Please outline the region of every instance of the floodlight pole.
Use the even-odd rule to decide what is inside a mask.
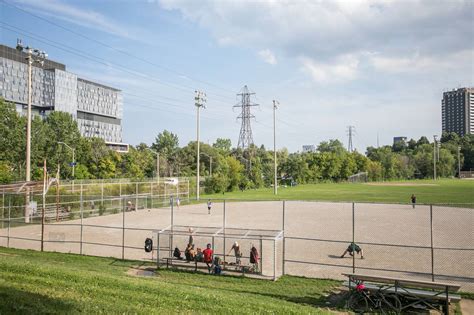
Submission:
[[[156,168],[156,173],[157,181],[159,182],[160,177],[159,170],[160,155],[159,152],[153,150],[149,148],[146,148],[150,151],[157,155]]]
[[[28,62],[28,93],[27,116],[26,155],[26,182],[31,181],[31,123],[32,101],[32,67],[34,62],[38,62],[42,65],[47,55],[45,52],[33,48],[28,46],[24,47],[20,39],[18,39],[16,49],[21,52],[22,52],[24,49],[27,55],[26,59]],[[26,200],[25,213],[25,223],[29,223],[29,217],[28,208],[30,196],[29,188],[27,188]]]
[[[195,104],[197,112],[197,163],[196,184],[196,199],[199,200],[200,198],[199,194],[200,192],[200,142],[199,138],[200,128],[199,129],[200,123],[200,109],[201,107],[205,108],[206,96],[206,94],[200,91],[195,91]]]
[[[436,162],[437,140],[437,135],[434,135],[433,152],[433,163],[434,167],[433,170],[434,180],[438,179],[437,178],[436,167]]]
[[[461,146],[458,146],[458,153],[457,151],[458,155],[457,153],[458,161],[458,176],[459,180],[461,178],[461,174],[460,171],[461,173],[460,160],[460,152]]]
[[[276,114],[277,104],[279,104],[277,101],[273,100],[273,128],[274,156],[274,193],[276,196],[278,191],[277,184],[277,162],[276,143]]]
[[[72,151],[72,175],[73,181],[75,178],[75,163],[76,165],[75,156],[75,149],[71,147],[64,142],[59,141],[58,144],[62,144],[66,146],[66,147]]]

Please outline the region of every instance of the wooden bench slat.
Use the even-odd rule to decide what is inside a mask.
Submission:
[[[452,291],[456,292],[460,289],[460,285],[450,284],[452,283],[434,282],[427,281],[419,280],[421,281],[416,280],[399,278],[388,277],[384,277],[372,276],[360,274],[348,274],[342,274],[353,279],[364,281],[381,282],[379,283],[395,284],[396,281],[400,285],[408,285],[417,286],[425,288],[434,289],[445,290],[448,286],[448,291]]]

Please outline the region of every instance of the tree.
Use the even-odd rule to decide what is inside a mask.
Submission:
[[[326,152],[330,152],[338,154],[343,154],[346,150],[343,145],[340,141],[336,139],[336,140],[331,139],[329,142],[324,141],[319,144],[316,150],[322,153]]]
[[[172,133],[167,130],[165,130],[161,133],[159,133],[155,140],[156,141],[152,144],[152,148],[156,151],[168,157],[173,156],[176,152],[178,150],[179,140],[177,135]]]
[[[428,137],[422,136],[417,142],[417,146],[419,146],[423,145],[428,144],[430,143],[428,139],[426,138]]]
[[[214,142],[213,147],[221,151],[221,152],[225,154],[230,153],[232,144],[230,139],[218,138],[217,137],[215,144]]]

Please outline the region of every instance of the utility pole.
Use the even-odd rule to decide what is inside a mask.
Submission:
[[[21,40],[18,38],[16,49],[21,52],[25,52],[27,55],[26,59],[28,62],[28,93],[27,116],[27,126],[26,149],[26,180],[28,183],[31,179],[31,122],[32,100],[32,67],[34,63],[38,63],[42,66],[44,63],[44,59],[48,56],[45,52],[28,46],[24,47]]]
[[[353,143],[352,139],[355,134],[355,127],[350,125],[350,126],[346,127],[349,129],[347,131],[349,139],[348,142],[348,150],[349,152],[353,152]]]
[[[37,62],[42,66],[44,63],[44,59],[48,56],[45,52],[28,46],[24,47],[21,40],[17,38],[17,44],[16,49],[21,52],[25,51],[27,55],[26,59],[28,62],[28,93],[27,116],[27,124],[26,147],[26,182],[31,181],[31,122],[32,100],[32,69],[33,63]],[[27,188],[25,208],[25,223],[29,223],[29,216],[28,209],[29,211],[30,193],[29,188]]]
[[[460,159],[460,152],[461,146],[458,146],[458,176],[459,180],[461,177],[460,170],[461,172]]]
[[[153,150],[149,148],[146,148],[150,151],[157,155],[156,168],[156,173],[157,181],[159,182],[160,177],[159,170],[159,163],[160,157],[159,152]]]
[[[438,136],[434,135],[433,152],[434,169],[434,180],[436,180],[437,176],[436,168],[436,164],[437,160],[436,156],[437,148],[436,150],[437,144],[437,137]]]
[[[199,126],[200,122],[200,109],[201,107],[205,108],[205,104],[207,100],[206,98],[206,94],[200,91],[195,91],[195,104],[197,112],[197,170],[196,191],[196,199],[199,200],[200,198],[199,194],[200,186],[200,182],[199,184],[200,178],[200,145],[199,134],[200,130]]]
[[[72,151],[72,175],[74,181],[75,175],[75,165],[76,163],[75,158],[75,149],[66,144],[67,143],[62,142],[58,142],[58,144],[62,144],[66,146],[66,147]]]
[[[276,196],[278,191],[277,186],[277,162],[276,143],[276,112],[278,101],[273,100],[273,126],[274,154],[274,193]]]

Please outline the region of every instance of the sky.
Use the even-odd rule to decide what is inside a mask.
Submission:
[[[66,64],[66,69],[84,78],[121,89],[124,97],[123,141],[135,145],[142,143],[151,144],[159,133],[166,129],[178,135],[181,147],[196,139],[196,109],[194,105],[194,90],[200,90],[207,94],[206,108],[201,110],[200,140],[211,145],[218,138],[228,138],[237,146],[240,126],[237,94],[245,84],[255,94],[253,101],[261,106],[251,108],[255,118],[251,123],[255,144],[273,148],[273,99],[278,101],[276,125],[277,149],[286,148],[291,152],[301,151],[303,145],[314,144],[331,139],[338,139],[348,146],[347,126],[355,126],[354,147],[364,153],[367,146],[391,144],[394,136],[414,138],[441,134],[441,100],[443,92],[461,87],[474,86],[474,1],[450,0],[311,0],[266,1],[118,0],[85,1],[47,0],[0,0],[0,42],[13,48],[20,37],[24,44],[46,51],[50,59]]]

